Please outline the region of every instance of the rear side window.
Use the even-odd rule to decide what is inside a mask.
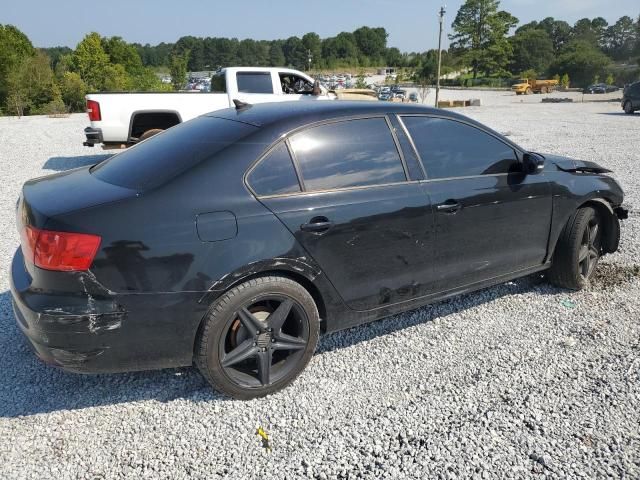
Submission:
[[[106,160],[92,168],[90,172],[102,181],[127,188],[138,190],[144,190],[158,186],[199,163],[219,153],[232,144],[255,132],[257,127],[226,119],[203,116],[176,126]]]
[[[304,182],[305,190],[309,191],[394,183],[406,181],[406,175],[397,148],[384,118],[372,118],[333,123],[311,128],[292,136],[290,140]]]
[[[249,184],[257,195],[262,196],[284,194],[300,192],[300,187],[296,173],[286,143],[282,142],[277,146],[250,172],[248,179]]]
[[[417,117],[401,117],[412,138],[424,165],[428,179],[432,179],[509,173],[520,170],[520,166],[513,148],[489,134],[479,129],[457,121],[439,118],[415,116]]]
[[[273,88],[272,80],[270,72],[237,72],[236,75],[238,91],[242,93],[257,93],[270,94],[274,93]]]
[[[227,93],[226,84],[226,77],[224,73],[220,73],[212,76],[211,81],[210,92],[221,93]]]

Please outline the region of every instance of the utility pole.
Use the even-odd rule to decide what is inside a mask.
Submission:
[[[310,49],[308,49],[308,70],[310,73],[311,69],[312,55]]]
[[[436,90],[435,107],[438,107],[440,88],[441,65],[442,49],[442,43],[443,23],[445,12],[445,6],[442,6],[439,12],[439,34],[438,53],[437,76]]]

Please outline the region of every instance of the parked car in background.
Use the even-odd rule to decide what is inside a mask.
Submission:
[[[16,209],[21,242],[12,262],[11,291],[18,325],[42,360],[71,371],[91,373],[196,365],[214,388],[234,397],[247,399],[275,392],[292,382],[312,357],[320,334],[350,327],[529,274],[546,271],[551,282],[565,288],[582,289],[593,276],[600,257],[618,249],[623,192],[607,170],[594,163],[529,152],[484,125],[450,111],[400,103],[336,101],[259,104],[209,113],[159,134],[92,167],[84,167],[32,180],[24,185]]]
[[[640,81],[638,81],[629,85],[625,87],[621,104],[624,111],[628,114],[632,114],[636,111],[640,110]]]
[[[409,94],[409,101],[414,103],[418,102],[418,94],[414,92],[413,92]]]
[[[602,83],[590,85],[583,90],[583,93],[588,94],[602,94],[614,92],[619,90],[619,87],[613,85],[609,85]]]

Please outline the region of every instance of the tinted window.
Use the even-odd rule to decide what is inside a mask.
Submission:
[[[282,142],[274,149],[253,169],[248,178],[249,183],[257,195],[272,195],[299,192],[300,188],[299,184],[290,155],[285,143]]]
[[[160,185],[200,162],[220,152],[227,147],[257,130],[257,128],[244,123],[214,117],[199,117],[193,120],[176,126],[106,160],[92,168],[91,172],[98,178],[109,183],[138,190],[142,190]]]
[[[237,72],[236,77],[237,79],[238,91],[244,93],[265,93],[269,94],[274,93],[271,76],[270,72]]]
[[[226,93],[226,77],[224,73],[219,73],[212,76],[211,80],[211,84],[210,91],[218,93]]]
[[[374,118],[334,123],[308,129],[291,137],[291,144],[300,168],[306,190],[320,190],[401,182],[407,180],[400,157],[387,124],[383,118]]]
[[[511,147],[494,137],[478,129],[453,120],[424,117],[401,117],[412,137],[426,169],[427,177],[431,179],[491,174],[508,173],[517,169],[519,164]]]

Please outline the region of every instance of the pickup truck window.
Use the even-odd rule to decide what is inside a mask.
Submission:
[[[219,93],[227,93],[226,82],[226,78],[224,73],[220,73],[212,76],[211,81],[210,92]]]
[[[273,85],[270,72],[237,72],[236,75],[238,90],[241,93],[249,93],[272,94],[274,93],[273,89]]]
[[[93,167],[90,172],[104,182],[140,191],[148,190],[163,184],[185,171],[221,151],[230,145],[255,132],[258,128],[247,124],[221,118],[203,116],[176,126],[115,155]]]

